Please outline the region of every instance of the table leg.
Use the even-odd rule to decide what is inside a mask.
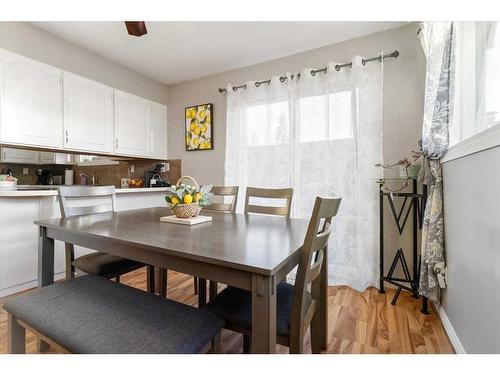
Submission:
[[[205,306],[207,301],[207,283],[206,279],[198,278],[198,307],[201,308]]]
[[[38,256],[38,287],[40,288],[54,283],[54,240],[47,237],[46,231],[47,231],[46,227],[39,227]],[[37,350],[40,352],[46,351],[50,346],[39,338],[37,338]]]
[[[265,276],[254,274],[252,278],[252,318],[251,353],[272,354],[276,352],[276,291],[274,285],[274,281],[272,277]]]
[[[46,236],[46,227],[39,227],[38,255],[38,287],[40,288],[54,283],[54,240]]]
[[[327,350],[328,344],[328,247],[326,247],[324,251],[323,262],[319,278],[320,286],[319,313],[321,329],[321,350]]]
[[[216,296],[218,292],[218,285],[217,281],[210,281],[209,284],[209,298],[211,302]]]

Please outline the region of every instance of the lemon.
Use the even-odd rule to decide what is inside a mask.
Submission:
[[[196,123],[194,122],[192,122],[190,126],[190,129],[193,133],[197,127]]]
[[[199,126],[195,126],[194,134],[195,133],[197,135],[201,134],[200,133],[200,128]]]
[[[180,201],[178,197],[171,197],[171,204],[174,205],[178,204]]]
[[[200,138],[194,138],[193,140],[193,144],[195,147],[198,146],[199,142],[200,142],[199,139]]]
[[[191,137],[190,136],[186,136],[186,143],[188,146],[191,142]]]
[[[206,133],[208,128],[207,129],[207,125],[204,124],[201,128],[201,132],[204,133]]]
[[[186,194],[183,199],[184,204],[191,204],[193,200],[193,196],[190,194]]]
[[[201,192],[197,192],[194,196],[194,201],[197,202],[202,198],[202,196]]]

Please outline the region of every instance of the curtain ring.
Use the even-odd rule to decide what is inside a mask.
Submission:
[[[280,77],[279,79],[281,83],[284,83],[286,79],[286,77]]]
[[[255,85],[257,88],[260,87],[260,82],[256,81],[258,82],[255,82]]]
[[[340,71],[340,65],[338,64],[335,65],[335,70],[338,71]]]
[[[364,66],[366,63],[365,59],[362,59],[362,65]]]
[[[382,62],[383,60],[383,54],[380,54],[379,58],[379,62]]]
[[[233,86],[232,89],[235,93],[236,92],[238,88],[235,86]]]
[[[243,87],[245,89],[247,89],[247,84],[244,84]]]
[[[312,70],[311,73],[312,76],[315,76],[316,75],[316,71]]]

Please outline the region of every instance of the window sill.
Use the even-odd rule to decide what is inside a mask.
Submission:
[[[444,156],[441,160],[441,163],[445,163],[454,160],[495,147],[500,146],[500,125],[496,125],[477,134],[449,148]]]

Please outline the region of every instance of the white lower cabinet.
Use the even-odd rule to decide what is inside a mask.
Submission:
[[[54,197],[0,197],[0,297],[21,291],[36,286],[37,274],[38,244],[38,228],[33,222],[38,219],[53,217],[59,210]],[[56,242],[55,271],[60,276],[64,268],[64,245]]]
[[[4,197],[0,195],[0,298],[8,295],[37,286],[38,234],[38,227],[34,224],[35,220],[42,219],[61,218],[60,210],[57,196],[30,196]],[[165,204],[164,197],[165,191],[153,192],[133,192],[117,194],[117,211],[164,206]],[[55,278],[65,278],[65,259],[64,242],[55,241]],[[94,250],[75,246],[75,256],[81,256]],[[96,202],[96,200],[88,201],[84,199],[78,204],[89,205]]]
[[[4,147],[0,149],[0,162],[5,163],[13,163],[34,164],[39,164],[39,152],[37,151],[9,148]]]

